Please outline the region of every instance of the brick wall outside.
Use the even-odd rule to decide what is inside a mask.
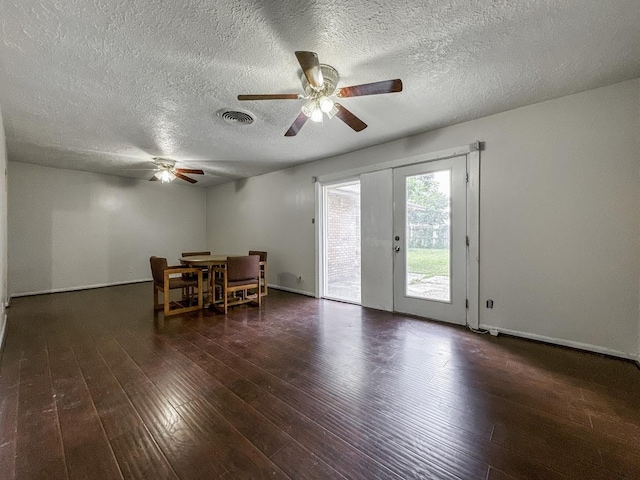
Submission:
[[[328,278],[329,283],[354,278],[359,280],[361,271],[360,262],[360,198],[359,191],[336,189],[329,190],[327,201],[326,250],[327,254]]]

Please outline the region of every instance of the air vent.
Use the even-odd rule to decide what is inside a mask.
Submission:
[[[230,110],[222,110],[218,112],[218,116],[228,123],[236,125],[248,125],[253,123],[255,119],[253,115],[247,112],[242,111]]]

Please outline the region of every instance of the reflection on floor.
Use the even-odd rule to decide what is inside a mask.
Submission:
[[[4,479],[188,479],[203,478],[244,479],[533,479],[640,478],[640,372],[634,364],[593,354],[502,336],[477,335],[463,328],[356,306],[270,290],[262,307],[237,306],[227,315],[204,311],[166,319],[152,313],[152,287],[148,283],[14,299],[10,309],[0,368],[0,477]]]

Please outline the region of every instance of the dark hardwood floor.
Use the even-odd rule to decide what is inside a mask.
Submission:
[[[640,371],[633,363],[513,338],[479,335],[458,327],[270,290],[261,311],[252,306],[238,306],[226,316],[206,311],[168,319],[153,314],[151,284],[133,285],[15,299],[10,309],[7,335],[0,366],[0,479],[254,479],[493,479],[599,479],[640,478]]]

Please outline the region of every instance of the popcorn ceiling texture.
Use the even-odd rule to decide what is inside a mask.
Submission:
[[[453,0],[343,1],[127,0],[3,0],[0,96],[5,123],[9,160],[139,178],[149,178],[147,159],[164,155],[192,168],[202,167],[208,175],[196,185],[210,185],[287,167],[534,103],[640,76],[640,6],[637,0],[595,1],[493,1]],[[400,77],[406,89],[402,93],[345,99],[341,102],[370,126],[357,134],[336,118],[319,125],[308,122],[296,138],[283,137],[300,110],[302,100],[237,102],[237,93],[302,93],[294,50],[317,51],[321,62],[334,66],[341,75],[340,87]],[[228,125],[215,114],[225,108],[248,110],[257,117],[251,126]]]

